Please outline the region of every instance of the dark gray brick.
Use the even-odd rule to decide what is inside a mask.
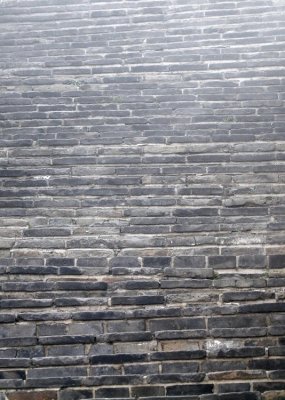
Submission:
[[[147,361],[147,355],[145,354],[116,354],[112,355],[104,355],[94,356],[90,357],[90,363],[93,364],[120,364],[124,363],[141,362]]]
[[[78,390],[74,389],[74,390],[65,389],[61,391],[60,391],[58,395],[58,399],[61,400],[74,400],[87,399],[92,397],[92,390]]]
[[[199,268],[204,267],[206,266],[206,262],[205,257],[199,256],[181,256],[177,257],[174,257],[174,267],[177,268]]]
[[[149,324],[151,332],[152,331],[163,331],[167,330],[200,329],[204,329],[205,327],[205,320],[202,318],[177,318],[175,319],[166,319],[150,320]]]
[[[169,257],[144,257],[143,260],[143,266],[147,268],[164,268],[169,267],[171,262],[171,258]]]
[[[273,255],[269,256],[269,267],[272,268],[283,268],[285,265],[285,255],[281,255],[283,254],[279,255]]]
[[[158,352],[152,353],[149,358],[153,361],[176,360],[181,360],[198,359],[202,359],[206,357],[206,352],[202,350],[195,350],[191,351],[184,351]]]
[[[220,269],[227,269],[236,268],[236,257],[232,256],[210,256],[208,259],[209,267]]]
[[[209,384],[193,384],[191,385],[176,385],[167,387],[167,395],[176,395],[180,396],[187,395],[192,395],[199,394],[212,393],[213,391],[213,385]]]
[[[145,305],[160,304],[164,304],[165,300],[164,296],[115,296],[117,297],[112,297],[111,302],[112,305]]]
[[[208,320],[208,325],[209,329],[218,328],[236,328],[261,327],[266,326],[266,322],[264,317],[260,316],[253,316],[255,317],[241,315],[238,315],[234,316],[214,317],[210,317]],[[248,307],[255,307],[255,305],[251,306]]]

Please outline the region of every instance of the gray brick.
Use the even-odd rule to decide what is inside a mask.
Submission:
[[[108,332],[112,333],[123,332],[140,332],[145,331],[145,324],[144,320],[130,320],[128,321],[111,321],[107,323],[107,328]]]
[[[43,368],[36,368],[29,371],[28,372],[27,378],[30,379],[37,378],[41,378],[44,376],[45,378],[54,377],[85,376],[87,375],[87,368],[85,367],[68,367],[64,366],[66,367]]]
[[[184,361],[186,362],[179,362],[163,363],[162,366],[162,372],[167,374],[172,373],[187,373],[185,374],[193,373],[197,372],[199,368],[199,363],[195,362],[188,362]]]
[[[218,328],[233,328],[254,327],[261,327],[266,326],[266,324],[265,319],[261,316],[256,317],[252,318],[249,316],[226,316],[224,317],[213,317],[209,318],[208,322],[209,326],[209,329]]]
[[[167,395],[176,395],[180,396],[187,395],[192,395],[199,394],[212,393],[213,391],[213,385],[209,384],[194,384],[192,385],[175,385],[167,387]]]
[[[115,267],[126,267],[137,268],[141,266],[141,264],[139,260],[135,257],[118,257],[111,259],[109,263],[110,267],[114,268]]]
[[[143,305],[160,304],[164,304],[165,301],[164,296],[116,296],[111,299],[112,306],[113,305]]]
[[[169,267],[171,262],[171,258],[169,257],[145,257],[143,260],[143,266],[149,268],[158,268],[163,267],[161,268]]]
[[[206,265],[205,257],[199,256],[180,256],[174,258],[174,267],[179,268],[198,268],[205,267]]]
[[[234,268],[235,270],[236,266],[236,257],[232,256],[210,256],[208,259],[209,267],[220,269],[224,269],[229,268],[229,269]]]
[[[269,267],[274,268],[282,268],[284,267],[285,259],[285,255],[279,254],[281,255],[273,255],[269,256]]]
[[[158,331],[188,329],[204,329],[205,327],[205,322],[203,318],[179,318],[175,319],[168,319],[150,320],[149,324],[151,332],[152,331]]]
[[[65,389],[61,391],[60,391],[58,395],[59,396],[59,400],[72,400],[87,399],[92,397],[92,390],[75,390]]]

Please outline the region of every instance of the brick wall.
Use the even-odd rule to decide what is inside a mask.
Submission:
[[[134,399],[141,400],[280,400],[285,398],[285,235],[285,131],[284,94],[285,72],[285,8],[282,0],[1,0],[0,4],[1,86],[0,107],[1,147],[0,252],[1,320],[0,333],[0,400],[25,400]]]

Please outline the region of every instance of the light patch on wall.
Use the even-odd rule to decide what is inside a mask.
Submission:
[[[285,7],[285,0],[273,0],[273,4],[282,6],[283,4]]]
[[[224,340],[210,339],[206,341],[205,346],[207,351],[209,352],[213,352],[218,351],[224,349],[234,348],[240,346],[232,340]]]
[[[50,179],[51,176],[35,176],[34,179],[37,180],[46,180]]]

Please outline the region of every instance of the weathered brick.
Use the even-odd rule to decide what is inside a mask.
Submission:
[[[144,320],[138,319],[134,320],[130,320],[116,321],[111,321],[107,323],[107,331],[110,333],[134,332],[140,332],[145,331],[145,324]]]
[[[274,370],[284,369],[284,359],[276,358],[278,359],[255,359],[249,360],[249,368],[254,369]]]
[[[236,257],[232,256],[210,256],[208,259],[209,267],[220,269],[225,269],[229,268],[230,269],[232,268],[236,268]]]
[[[42,368],[35,368],[28,371],[27,379],[40,378],[44,377],[46,378],[59,377],[86,376],[87,374],[87,368],[85,367],[69,367],[65,366],[65,367]]]
[[[191,351],[180,351],[162,352],[158,352],[151,354],[150,359],[154,361],[173,360],[181,360],[198,359],[205,358],[206,354],[206,352],[202,350],[195,350]]]
[[[174,258],[174,267],[177,268],[198,268],[205,267],[206,261],[205,262],[205,257],[199,256],[180,256]]]
[[[281,255],[273,255],[269,256],[269,267],[272,268],[283,268],[285,263],[285,255],[279,254]]]
[[[258,316],[251,317],[249,316],[238,316],[238,315],[233,317],[229,316],[223,317],[210,317],[208,321],[208,323],[209,329],[220,328],[241,328],[258,327],[262,327],[266,326],[266,322],[265,318]]]
[[[125,387],[121,387],[123,388],[100,388],[95,390],[95,394],[97,398],[107,398],[122,397],[124,398],[129,397],[129,388]]]
[[[117,334],[115,333],[106,335],[104,338],[106,341],[110,343],[115,342],[137,342],[148,341],[152,340],[152,335],[150,332],[140,333],[135,332],[133,333],[127,333]],[[100,338],[96,339],[99,340]]]
[[[243,268],[266,268],[267,264],[267,258],[266,256],[258,255],[248,255],[244,256],[240,256],[238,260],[238,267]]]
[[[206,327],[204,318],[177,318],[175,319],[164,319],[150,320],[149,322],[149,326],[151,331],[163,331],[168,330],[199,329],[203,329]]]
[[[147,361],[147,355],[145,354],[116,354],[112,355],[104,355],[94,356],[90,357],[90,360],[91,364],[117,364],[135,362],[140,362]]]
[[[213,389],[213,385],[209,384],[195,384],[191,385],[180,385],[170,386],[166,388],[167,395],[175,395],[179,396],[188,395],[203,394],[208,393],[212,393]]]
[[[88,311],[76,312],[72,313],[72,319],[77,320],[112,320],[125,319],[126,314],[122,311],[116,311],[108,310],[106,311]]]
[[[58,394],[58,399],[61,400],[72,400],[87,399],[92,397],[92,390],[75,390],[63,389],[65,390],[61,390]]]
[[[229,292],[222,294],[222,298],[224,302],[230,302],[249,301],[255,301],[260,300],[273,299],[275,296],[275,294],[271,292],[261,291],[241,291],[237,292]]]
[[[131,389],[131,395],[135,397],[141,397],[160,396],[164,396],[165,394],[165,388],[162,386],[154,386],[148,385],[150,386],[138,386],[134,388]]]
[[[218,387],[218,392],[221,393],[227,393],[244,392],[250,392],[250,384],[248,383],[233,383],[229,384],[225,383],[227,384],[219,384]]]
[[[64,335],[60,336],[43,336],[38,338],[39,343],[44,345],[65,344],[87,343],[94,343],[96,339],[93,335],[83,335],[73,336]]]
[[[249,347],[237,348],[221,349],[216,352],[214,352],[214,357],[220,358],[232,358],[253,357],[264,356],[265,354],[265,349],[261,347],[251,347],[247,346]]]
[[[56,400],[58,399],[57,395],[57,391],[53,390],[42,390],[40,391],[24,391],[9,393],[8,395],[8,399],[11,400]]]
[[[174,383],[172,382],[179,383],[200,382],[204,380],[206,374],[202,373],[190,374],[182,374],[176,373],[178,374],[163,374],[153,375],[151,376],[147,379],[148,383],[153,384]]]
[[[111,299],[112,305],[145,305],[160,304],[164,304],[165,298],[164,300],[164,296],[116,296]]]
[[[169,267],[171,262],[171,258],[169,257],[145,257],[143,260],[143,266],[147,268],[158,268],[163,267],[161,268]]]
[[[199,367],[199,363],[195,362],[189,362],[185,361],[183,362],[179,362],[163,363],[162,366],[162,373],[168,374],[175,373],[184,373],[188,374],[191,373],[198,372]]]

